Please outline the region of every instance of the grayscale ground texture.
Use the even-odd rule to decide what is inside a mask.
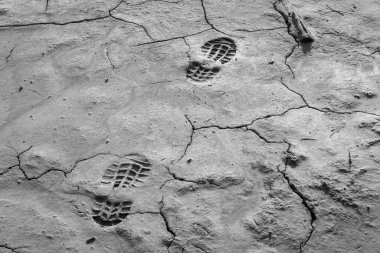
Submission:
[[[380,247],[380,1],[374,0],[136,0],[0,0],[0,253],[48,252],[201,253],[379,253]]]

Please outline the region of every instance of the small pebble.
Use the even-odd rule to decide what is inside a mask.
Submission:
[[[91,237],[93,238],[88,238],[90,239],[86,240],[86,244],[91,244],[95,242],[96,238],[95,237]]]

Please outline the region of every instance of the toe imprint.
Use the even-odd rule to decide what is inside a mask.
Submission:
[[[124,188],[129,187],[127,188],[139,186],[145,181],[141,179],[148,176],[149,176],[150,168],[151,165],[148,160],[143,156],[139,155],[127,156],[124,161],[116,163],[111,164],[106,170],[102,178],[101,183],[103,185],[111,185],[115,188],[120,187]]]
[[[235,43],[232,39],[226,38],[217,38],[219,39],[214,39],[207,42],[201,47],[202,52],[206,53],[206,57],[211,59],[215,61],[219,61],[223,64],[227,63],[228,62],[235,56],[237,48]]]

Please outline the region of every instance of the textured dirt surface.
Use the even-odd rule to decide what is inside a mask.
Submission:
[[[380,245],[380,3],[375,0],[354,1],[182,0],[111,1],[17,0],[1,0],[0,7],[0,253],[53,252],[81,252],[260,253],[359,253],[379,253]]]

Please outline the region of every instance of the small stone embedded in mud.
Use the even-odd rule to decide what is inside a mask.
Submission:
[[[96,238],[94,237],[92,237],[86,240],[86,244],[91,244],[95,242],[96,240]]]

